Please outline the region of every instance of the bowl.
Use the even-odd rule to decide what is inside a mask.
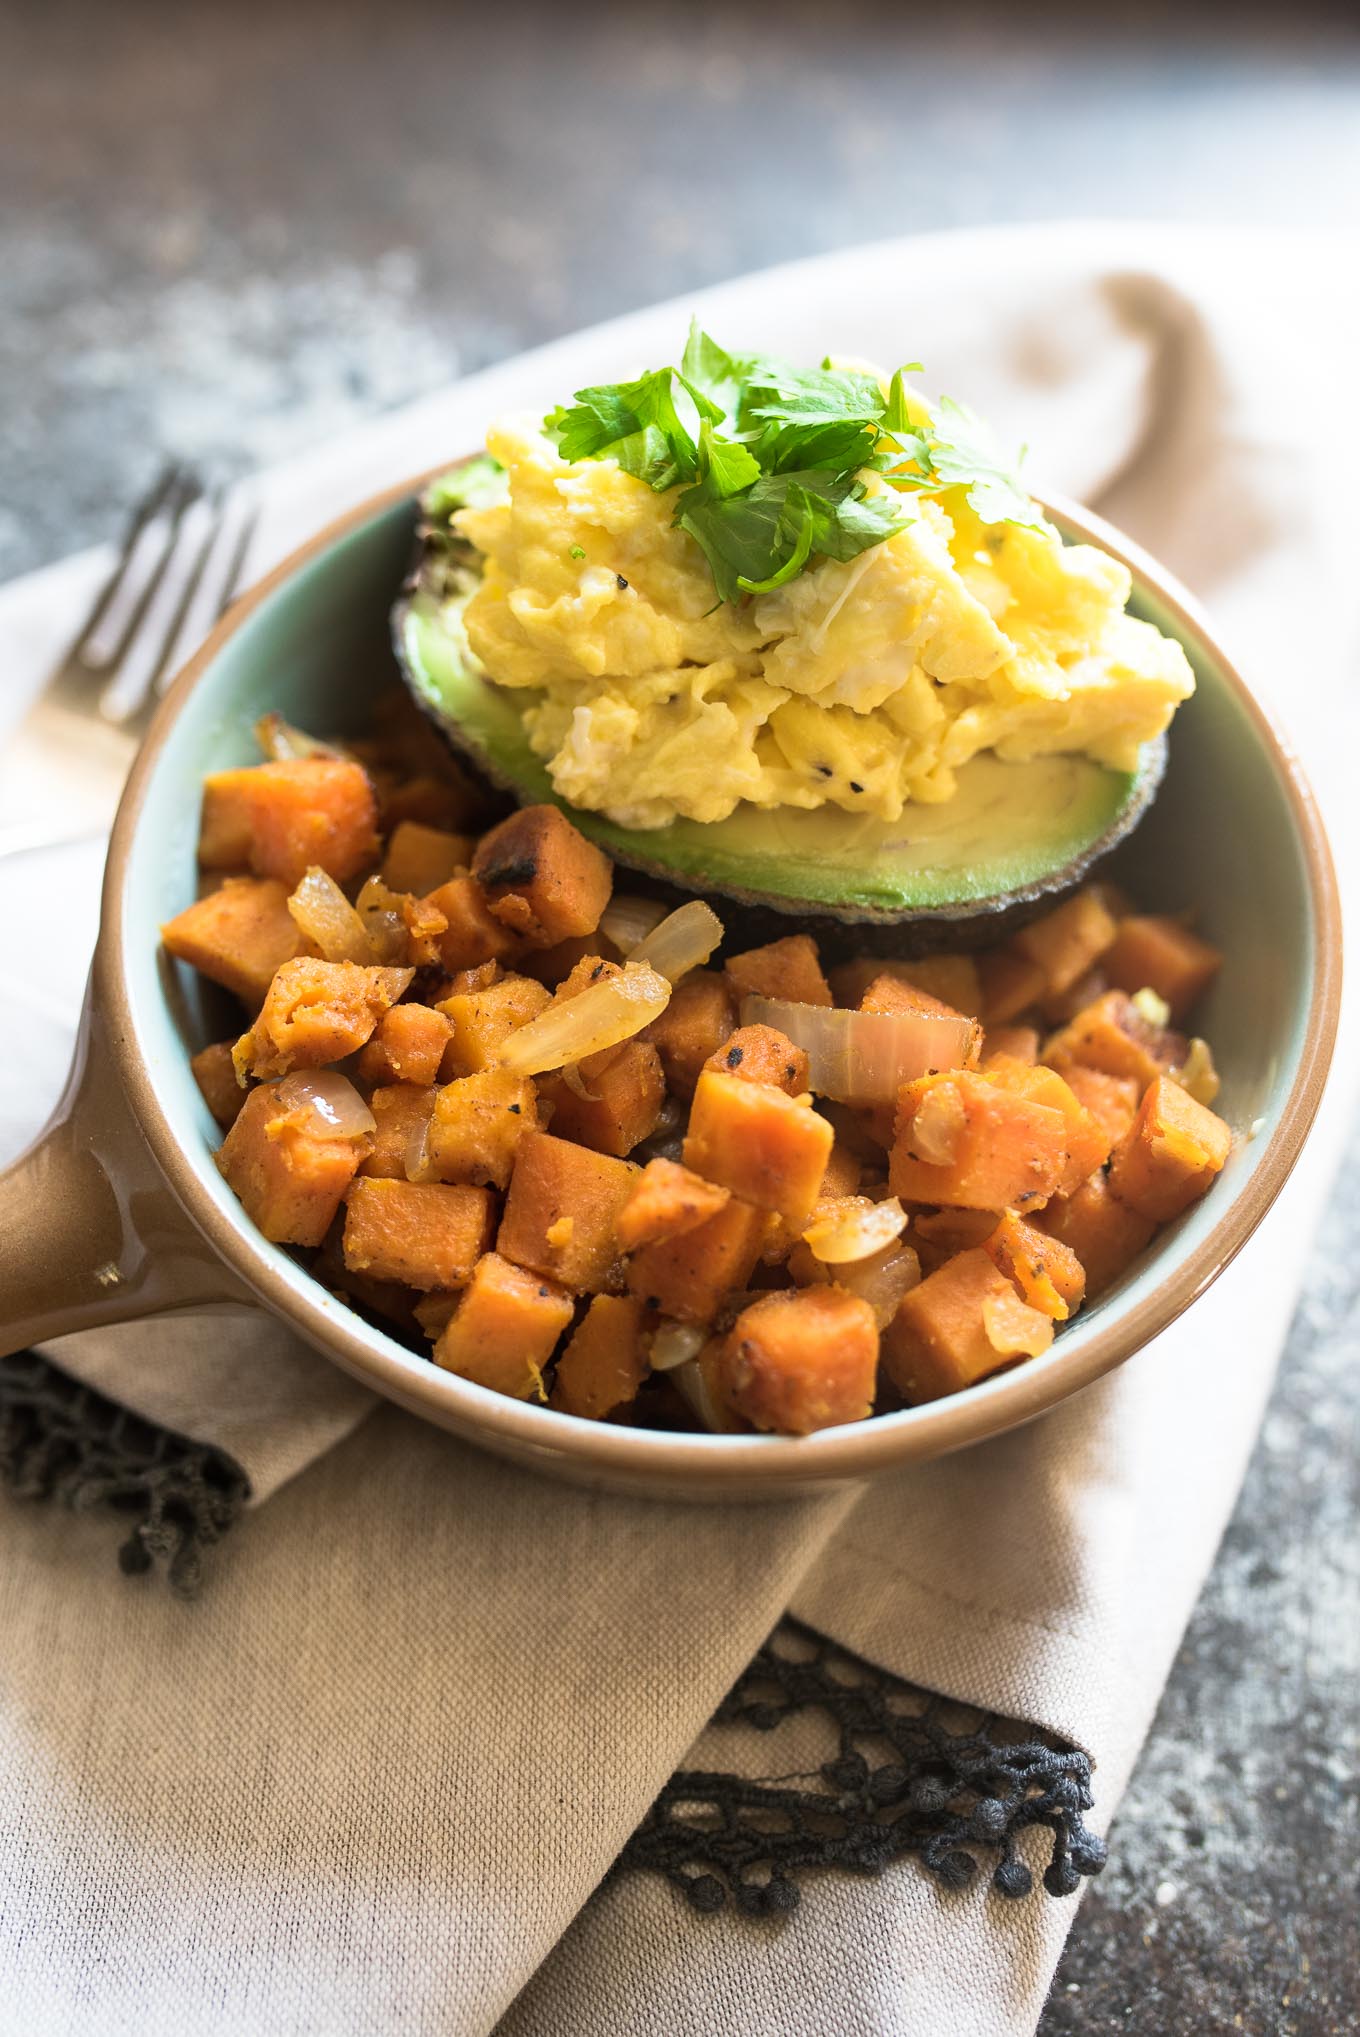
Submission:
[[[1340,913],[1325,832],[1296,758],[1214,639],[1188,593],[1139,549],[1092,514],[1060,501],[1045,505],[1067,538],[1100,544],[1131,568],[1135,611],[1182,641],[1197,675],[1197,693],[1175,718],[1166,783],[1147,818],[1106,867],[1151,910],[1197,906],[1202,928],[1227,958],[1200,1019],[1224,1078],[1219,1107],[1235,1131],[1233,1154],[1211,1193],[1170,1227],[1118,1285],[1061,1332],[1048,1353],[951,1398],[801,1438],[672,1434],[585,1421],[497,1395],[436,1367],[327,1293],[293,1257],[257,1234],[211,1160],[219,1135],[189,1073],[188,1054],[212,1036],[199,984],[160,951],[157,928],[194,896],[199,781],[206,771],[254,760],[251,723],[268,708],[323,734],[360,731],[372,696],[394,676],[387,617],[412,553],[419,480],[357,509],[294,554],[229,613],[165,698],[129,780],[112,833],[95,961],[72,1082],[49,1128],[0,1183],[0,1353],[84,1327],[182,1308],[262,1306],[372,1390],[474,1444],[545,1472],[648,1496],[748,1500],[866,1476],[973,1444],[1040,1415],[1127,1360],[1195,1301],[1249,1239],[1293,1167],[1318,1106],[1335,1036],[1340,990]]]

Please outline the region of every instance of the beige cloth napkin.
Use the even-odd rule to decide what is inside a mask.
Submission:
[[[1033,2029],[1073,1908],[1044,1898],[943,1897],[908,1864],[871,1883],[825,1878],[789,1925],[694,1917],[664,1885],[629,1878],[582,1907],[663,1780],[677,1765],[731,1766],[733,1737],[704,1721],[784,1607],[905,1676],[1067,1733],[1095,1754],[1101,1822],[1111,1815],[1234,1498],[1356,1091],[1357,1043],[1350,1021],[1318,1136],[1259,1238],[1202,1303],[1119,1374],[1026,1431],[856,1492],[750,1510],[688,1509],[578,1494],[494,1463],[386,1407],[361,1424],[368,1399],[270,1325],[143,1329],[64,1342],[60,1362],[143,1412],[232,1450],[269,1503],[232,1532],[203,1601],[188,1611],[155,1587],[110,1578],[106,1526],[0,1500],[0,2034],[411,2031],[609,2037],[614,2033],[1021,2033]],[[1033,479],[1095,499],[1202,593],[1262,690],[1277,693],[1326,797],[1353,753],[1360,608],[1351,561],[1360,527],[1336,438],[1360,326],[1352,263],[1325,245],[1097,226],[954,234],[827,258],[631,318],[482,376],[270,481],[262,558],[365,491],[475,442],[479,417],[665,354],[690,307],[735,340],[918,358],[1034,446]],[[0,672],[16,694],[40,672],[100,567],[80,560],[0,594]],[[89,847],[0,867],[5,908],[34,883],[87,897],[98,854]],[[1345,884],[1360,884],[1356,817],[1336,795],[1331,810]],[[0,1141],[14,1147],[34,1102],[0,1083]],[[73,1001],[71,975],[42,986],[49,1032]],[[0,1046],[25,986],[7,982],[0,1003]]]

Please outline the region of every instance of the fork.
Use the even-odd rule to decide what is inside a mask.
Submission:
[[[259,510],[250,493],[207,492],[186,468],[168,465],[132,512],[116,564],[63,660],[6,746],[4,795],[0,802],[0,856],[87,837],[107,825],[135,750],[159,696],[238,593]]]

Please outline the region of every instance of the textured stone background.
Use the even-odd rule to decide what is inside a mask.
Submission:
[[[780,258],[912,228],[1084,213],[1355,225],[1360,216],[1360,31],[1353,6],[969,9],[966,15],[849,0],[830,6],[591,5],[589,0],[476,9],[407,0],[199,6],[192,0],[6,0],[0,17],[0,575],[25,569],[117,528],[123,509],[170,450],[223,475],[316,441],[438,382],[573,326]],[[1337,1195],[1246,1489],[1115,1829],[1112,1863],[1081,1911],[1043,2026],[1047,2037],[1208,2037],[1219,2030],[1321,2037],[1360,2030],[1355,1777],[1360,1678],[1360,1545],[1357,1541],[1360,1168]]]

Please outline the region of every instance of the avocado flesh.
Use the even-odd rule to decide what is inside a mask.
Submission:
[[[460,618],[470,592],[437,592],[418,582],[393,612],[394,647],[413,694],[453,744],[521,803],[554,802],[618,862],[690,890],[715,891],[783,914],[812,912],[844,921],[892,924],[915,920],[971,918],[1034,902],[1071,885],[1135,825],[1155,794],[1165,763],[1165,738],[1145,746],[1136,772],[1115,772],[1077,755],[1056,755],[1019,764],[982,752],[959,769],[957,794],[942,805],[913,805],[894,823],[828,806],[810,811],[740,806],[723,822],[701,823],[681,818],[658,830],[631,830],[558,798],[543,762],[531,749],[512,693],[488,683],[469,656]]]

